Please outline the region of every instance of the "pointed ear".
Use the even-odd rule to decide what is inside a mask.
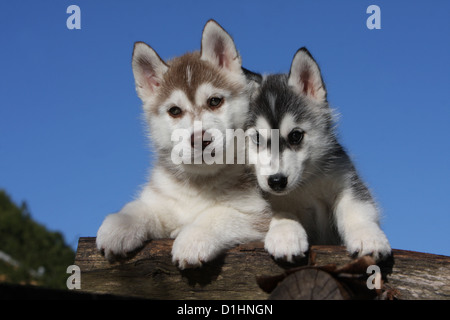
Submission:
[[[323,82],[320,70],[316,62],[307,49],[303,47],[297,51],[293,59],[289,75],[288,83],[299,94],[308,96],[308,97],[319,102],[324,102],[327,98],[327,94],[325,86]]]
[[[135,80],[136,88],[138,95],[142,100],[152,95],[162,83],[164,73],[170,68],[164,62],[152,48],[143,42],[136,42],[134,46],[132,61],[132,67]]]
[[[213,20],[209,20],[205,25],[202,36],[201,49],[201,59],[208,61],[218,66],[231,71],[241,72],[241,59],[236,49],[234,42],[231,37],[218,23]]]

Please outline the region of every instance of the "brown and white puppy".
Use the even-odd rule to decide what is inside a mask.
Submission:
[[[211,19],[205,26],[202,35],[201,50],[164,62],[151,47],[142,42],[136,42],[134,49],[132,63],[137,92],[142,101],[151,139],[158,156],[149,181],[137,199],[125,205],[120,212],[107,216],[97,233],[97,246],[109,259],[117,255],[123,255],[141,246],[145,240],[168,237],[175,239],[172,251],[173,260],[180,268],[195,267],[213,259],[224,250],[240,243],[263,240],[270,221],[270,209],[261,195],[253,176],[246,166],[225,161],[235,150],[233,135],[227,134],[227,130],[243,129],[254,84],[246,78],[241,67],[241,59],[231,38],[224,29]]]

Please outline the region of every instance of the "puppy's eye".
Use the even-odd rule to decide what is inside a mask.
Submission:
[[[224,99],[220,97],[212,97],[208,99],[208,103],[209,107],[214,108],[219,108],[222,104]]]
[[[258,131],[256,131],[252,136],[251,134],[251,138],[254,144],[256,145],[260,145],[264,142],[264,138],[260,135]]]
[[[293,145],[299,145],[302,140],[304,136],[304,132],[299,130],[294,130],[289,133],[288,138],[289,143]]]
[[[181,108],[178,107],[178,106],[175,106],[171,107],[168,111],[169,115],[175,118],[181,116],[182,112]]]

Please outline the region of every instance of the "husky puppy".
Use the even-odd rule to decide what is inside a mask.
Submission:
[[[310,244],[344,244],[350,253],[362,255],[371,254],[377,259],[390,255],[391,249],[388,240],[379,226],[379,212],[370,192],[359,176],[347,153],[337,140],[334,130],[333,115],[327,101],[327,94],[318,65],[305,47],[300,49],[294,56],[289,73],[264,76],[259,91],[251,101],[250,114],[246,128],[255,130],[252,140],[256,146],[252,149],[263,159],[262,154],[269,158],[268,162],[261,161],[254,164],[259,186],[266,192],[274,214],[269,230],[265,238],[265,248],[276,258],[284,258],[291,262],[294,256],[302,256]],[[275,142],[278,148],[272,148]]]
[[[109,260],[117,255],[121,256],[141,246],[147,239],[173,238],[172,259],[181,269],[200,266],[236,244],[252,241],[263,241],[271,219],[270,207],[262,196],[252,172],[245,165],[227,164],[220,161],[229,152],[234,149],[234,137],[226,136],[226,129],[242,129],[248,112],[250,95],[253,87],[241,68],[241,59],[231,38],[223,28],[211,19],[204,27],[200,51],[187,54],[164,62],[152,48],[142,42],[137,42],[134,47],[132,65],[138,95],[142,100],[144,113],[149,126],[149,134],[158,156],[149,181],[137,199],[125,205],[120,212],[107,216],[97,233],[97,246]],[[216,160],[207,164],[208,157]],[[175,135],[176,131],[184,134]]]

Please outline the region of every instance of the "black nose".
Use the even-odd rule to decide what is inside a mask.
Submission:
[[[191,134],[191,145],[193,149],[195,146],[195,142],[196,140],[200,141],[198,143],[199,145],[201,142],[202,150],[203,150],[212,142],[203,140],[205,135],[205,131],[200,132]]]
[[[276,191],[280,191],[284,189],[286,187],[288,180],[288,178],[281,174],[277,174],[270,176],[268,179],[268,184],[270,187],[272,189]]]

